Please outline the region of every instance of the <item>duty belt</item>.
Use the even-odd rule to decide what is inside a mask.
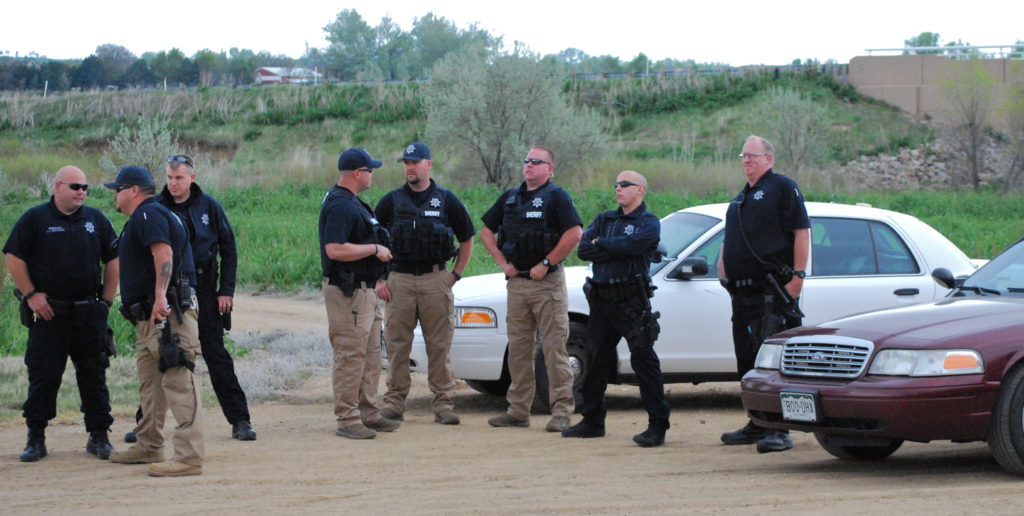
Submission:
[[[733,280],[733,284],[737,290],[750,291],[760,291],[769,287],[768,282],[763,278],[747,278],[745,279]]]
[[[353,288],[359,289],[360,288],[367,288],[371,289],[375,288],[376,282],[374,281],[355,281],[353,284]],[[340,278],[332,277],[327,276],[328,284],[342,288],[344,287],[343,282]]]
[[[442,271],[446,270],[445,264],[430,264],[410,262],[408,263],[393,263],[391,270],[394,272],[412,274],[417,276],[434,272]]]
[[[530,275],[530,270],[524,271],[518,271],[515,277],[527,279],[533,279]],[[557,264],[552,266],[548,269],[546,276],[559,270],[561,264]]]
[[[88,307],[96,302],[97,298],[93,297],[80,300],[68,300],[47,296],[47,302],[54,311],[56,316],[69,316],[79,309]]]

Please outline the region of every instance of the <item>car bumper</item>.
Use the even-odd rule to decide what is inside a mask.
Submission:
[[[474,380],[498,380],[501,376],[508,336],[494,328],[457,328],[454,333],[449,354],[449,361],[455,378]],[[425,342],[419,328],[417,327],[412,344],[410,359],[411,370],[426,373],[428,365]]]
[[[778,371],[752,370],[742,380],[742,402],[750,418],[757,424],[768,427],[831,434],[894,438],[923,442],[934,440],[980,440],[986,437],[991,413],[999,388],[998,382],[985,382],[981,375],[921,378],[867,376],[847,381],[782,377]],[[780,391],[813,392],[817,398],[819,422],[814,423],[783,420]]]

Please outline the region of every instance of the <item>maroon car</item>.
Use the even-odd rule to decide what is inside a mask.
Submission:
[[[817,326],[789,330],[767,339],[760,349],[755,366],[742,380],[742,402],[753,422],[768,427],[813,432],[824,450],[842,459],[881,460],[895,452],[905,440],[916,441],[949,440],[957,442],[986,441],[997,462],[1010,473],[1024,474],[1024,241],[1019,241],[966,279],[955,280],[947,269],[938,269],[931,274],[940,283],[955,290],[941,301],[850,316]]]

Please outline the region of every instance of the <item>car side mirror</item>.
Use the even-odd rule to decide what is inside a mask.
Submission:
[[[661,263],[667,255],[667,249],[663,244],[659,243],[656,249],[652,259],[652,263]]]
[[[686,258],[666,276],[669,279],[685,280],[688,281],[695,277],[700,277],[706,275],[709,269],[706,258],[701,256],[692,256]]]
[[[952,273],[949,269],[940,266],[932,271],[931,275],[934,280],[942,286],[948,289],[952,289],[957,286],[957,282]]]

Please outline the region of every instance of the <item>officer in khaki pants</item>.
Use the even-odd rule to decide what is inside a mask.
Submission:
[[[116,210],[129,216],[119,241],[120,280],[123,305],[137,329],[136,356],[140,386],[142,417],[137,426],[137,443],[125,451],[112,452],[108,460],[117,463],[151,463],[149,473],[152,477],[201,475],[205,451],[202,433],[202,415],[198,382],[193,372],[195,360],[200,353],[197,321],[192,290],[196,282],[193,262],[186,229],[180,219],[156,201],[152,174],[144,167],[128,166],[120,170],[114,182],[106,183],[106,187],[115,190]],[[173,436],[174,457],[164,463],[163,446],[163,425],[169,407],[177,423]],[[162,333],[157,324],[169,324],[171,334],[179,339],[177,353],[161,353],[159,342]]]
[[[377,219],[391,231],[393,258],[388,282],[378,284],[377,291],[379,297],[388,303],[385,331],[389,358],[387,381],[388,390],[383,398],[382,417],[402,421],[411,384],[409,358],[414,330],[418,321],[422,329],[428,358],[428,381],[433,397],[431,404],[435,422],[446,425],[457,425],[461,421],[454,410],[453,396],[456,384],[449,362],[449,352],[454,329],[452,285],[458,281],[471,256],[475,229],[466,208],[454,193],[436,184],[430,176],[432,165],[430,149],[425,143],[415,142],[405,148],[401,161],[404,165],[406,183],[385,195],[375,209]],[[457,256],[451,271],[447,271],[447,263],[453,256]],[[460,243],[457,252],[452,238]]]
[[[507,395],[509,407],[506,413],[489,419],[489,425],[497,427],[529,427],[529,411],[535,391],[534,362],[535,335],[539,334],[549,381],[549,395],[552,417],[545,427],[548,432],[560,432],[568,427],[574,408],[573,388],[574,377],[566,351],[568,335],[568,299],[563,266],[559,265],[576,247],[582,235],[582,223],[569,194],[549,181],[555,169],[553,151],[544,147],[532,147],[523,161],[524,182],[518,187],[504,192],[484,216],[480,237],[486,249],[503,271],[508,281],[508,364],[511,380]]]
[[[361,148],[353,148],[341,153],[338,163],[340,174],[338,183],[330,189],[323,200],[318,225],[324,294],[330,341],[334,352],[333,381],[334,409],[337,420],[336,435],[352,439],[374,439],[378,432],[391,432],[399,428],[400,423],[381,416],[377,403],[377,393],[381,367],[380,349],[382,314],[375,288],[386,280],[386,267],[391,258],[386,231],[376,219],[369,205],[358,198],[358,194],[370,188],[374,170],[383,164]]]

